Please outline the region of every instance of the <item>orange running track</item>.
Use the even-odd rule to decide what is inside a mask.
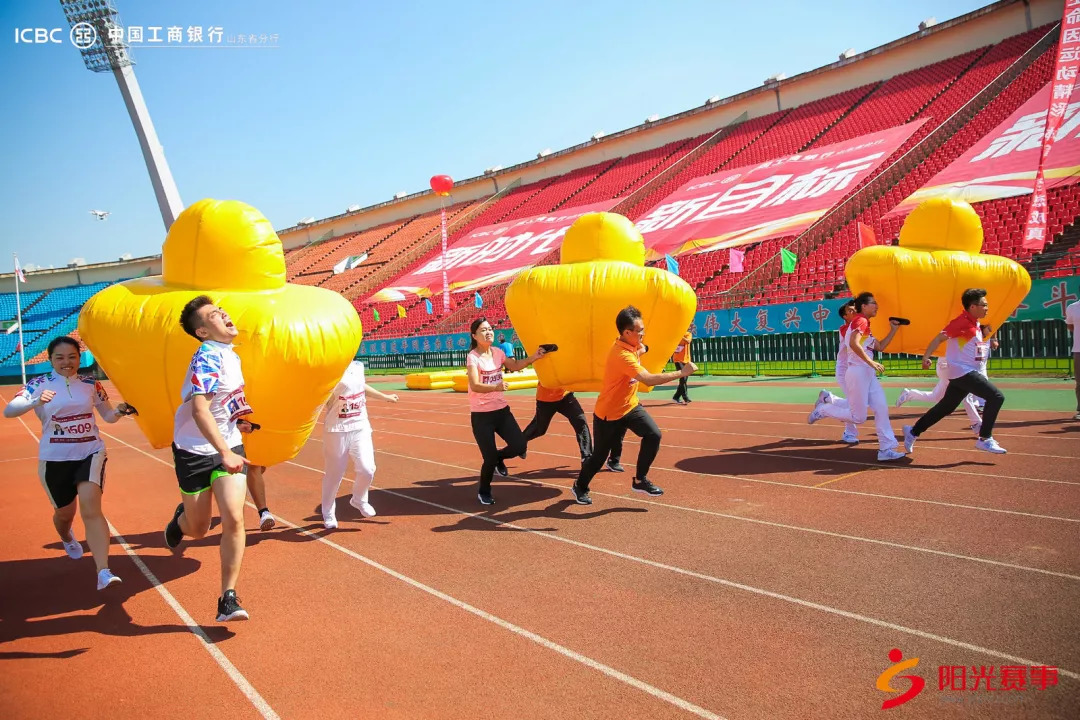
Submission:
[[[365,521],[348,504],[349,482],[339,492],[339,530],[323,531],[319,512],[322,426],[294,461],[270,469],[265,477],[278,528],[260,533],[253,508],[238,594],[252,618],[247,623],[214,624],[219,577],[217,532],[169,553],[161,535],[178,498],[169,449],[152,450],[133,422],[103,425],[109,454],[104,510],[114,529],[111,567],[125,582],[97,593],[91,557],[72,562],[62,552],[36,472],[37,419],[32,415],[0,423],[0,472],[5,481],[0,552],[0,718],[280,717],[493,718],[1077,718],[1080,697],[1080,426],[1049,414],[1005,410],[995,437],[1011,451],[1003,457],[977,452],[960,414],[946,420],[921,440],[912,459],[888,466],[876,463],[872,427],[865,426],[862,446],[843,447],[835,423],[805,424],[806,410],[787,405],[644,401],[665,434],[651,477],[667,494],[657,499],[628,492],[637,442],[628,438],[622,475],[603,471],[594,482],[592,507],[573,505],[568,489],[580,464],[569,426],[560,417],[494,487],[495,507],[480,507],[474,494],[479,463],[464,395],[404,392],[398,404],[370,402],[378,468],[372,499],[379,515]],[[900,674],[924,678],[922,693],[882,716],[881,702],[895,695],[874,688],[895,647],[919,663]],[[1024,667],[1024,690],[971,689],[976,674],[992,674],[999,688],[1003,666]],[[939,690],[939,666],[966,668],[966,690]],[[1033,687],[1031,666],[1057,668],[1057,684]],[[522,427],[532,415],[533,400],[515,395],[510,402]],[[892,416],[896,429],[919,411],[903,409]],[[911,682],[897,676],[891,687],[905,691]]]

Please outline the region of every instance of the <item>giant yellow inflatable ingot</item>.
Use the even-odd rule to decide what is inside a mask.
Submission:
[[[205,199],[189,207],[174,222],[163,245],[163,275],[136,279],[108,287],[91,298],[80,312],[79,333],[125,399],[140,410],[135,420],[154,448],[168,447],[172,441],[174,416],[192,355],[200,344],[179,326],[180,309],[192,298],[205,293],[227,311],[240,332],[234,346],[242,361],[247,397],[262,429],[244,437],[248,457],[256,464],[273,465],[295,457],[312,431],[320,409],[355,354],[362,337],[361,322],[354,308],[339,294],[321,288],[286,284],[284,257],[280,241],[269,222],[255,208],[237,201],[217,201]]]
[[[519,274],[507,290],[505,303],[513,325],[528,353],[535,352],[539,344],[556,343],[560,349],[534,365],[541,385],[573,391],[600,391],[606,358],[618,334],[615,324],[616,314],[629,304],[641,310],[646,329],[645,343],[651,348],[640,360],[647,371],[660,373],[694,317],[696,294],[684,280],[665,270],[644,267],[644,242],[640,233],[626,217],[611,213],[589,213],[578,218],[567,232],[561,246],[561,265],[536,267]]]
[[[901,230],[898,247],[874,246],[859,250],[846,262],[845,275],[853,295],[866,291],[872,292],[879,305],[878,315],[870,324],[875,337],[884,337],[889,331],[889,316],[908,318],[912,324],[901,327],[889,348],[889,352],[922,354],[933,337],[962,311],[960,296],[967,288],[985,288],[990,309],[984,323],[996,329],[1009,318],[1030,290],[1031,280],[1026,270],[1019,264],[1005,257],[981,254],[983,234],[980,218],[967,202],[947,197],[939,197],[925,201],[909,214]],[[943,343],[935,354],[943,355],[946,347]]]

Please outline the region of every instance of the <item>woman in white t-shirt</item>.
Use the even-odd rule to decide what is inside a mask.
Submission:
[[[136,413],[135,408],[124,402],[113,408],[103,387],[92,377],[78,374],[81,347],[74,338],[63,336],[50,341],[47,350],[53,371],[28,382],[4,409],[4,417],[15,418],[33,409],[43,426],[39,446],[39,477],[53,507],[53,523],[69,558],[78,559],[83,555],[82,545],[75,539],[72,526],[77,508],[81,512],[87,541],[97,568],[97,590],[121,581],[108,568],[109,528],[101,508],[106,462],[106,450],[95,420],[94,409],[107,423],[115,423],[123,416]]]
[[[494,505],[491,489],[492,478],[497,468],[502,476],[508,475],[503,462],[506,458],[522,456],[526,452],[527,443],[503,393],[507,388],[502,371],[514,372],[526,368],[546,353],[541,347],[532,355],[522,360],[509,357],[499,348],[493,345],[494,332],[486,317],[480,316],[470,324],[471,348],[466,360],[466,368],[468,379],[468,394],[473,433],[483,458],[478,495],[481,504]],[[502,449],[497,449],[495,438],[496,433],[508,444]]]
[[[363,364],[354,360],[347,368],[342,378],[334,389],[326,405],[324,445],[325,473],[322,480],[322,494],[321,507],[324,526],[328,529],[336,528],[336,495],[346,470],[348,458],[353,457],[356,472],[350,504],[366,518],[374,517],[377,513],[369,501],[369,492],[376,468],[372,439],[372,429],[366,409],[366,397],[368,393],[387,401],[397,403],[397,394],[385,394],[367,384]]]

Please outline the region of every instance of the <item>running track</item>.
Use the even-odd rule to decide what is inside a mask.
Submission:
[[[854,449],[838,444],[839,426],[824,421],[810,428],[798,406],[696,402],[683,408],[651,396],[645,402],[665,433],[652,478],[668,492],[656,500],[628,492],[636,439],[627,440],[624,475],[603,472],[594,480],[592,507],[573,505],[567,489],[579,466],[569,426],[561,417],[493,489],[498,505],[483,512],[474,497],[478,460],[462,395],[405,392],[396,406],[371,399],[378,469],[372,500],[380,515],[365,521],[347,503],[348,483],[339,494],[339,531],[323,531],[318,511],[322,427],[294,461],[267,471],[270,504],[280,526],[259,533],[253,508],[239,594],[253,620],[224,626],[213,622],[219,577],[217,532],[171,555],[161,536],[178,496],[168,450],[152,450],[131,421],[106,426],[109,460],[104,507],[113,528],[112,567],[125,583],[98,594],[89,553],[76,564],[62,554],[36,474],[36,417],[0,422],[0,475],[7,481],[0,511],[0,718],[236,717],[539,718],[1076,718],[1080,698],[1080,425],[1057,415],[1005,410],[996,435],[1010,455],[977,453],[958,413],[920,440],[914,461],[885,467],[874,461],[873,437]],[[1048,665],[1058,667],[1058,685],[1020,692],[938,691],[938,666]],[[883,716],[876,682],[893,647],[914,658],[927,685],[919,696]],[[521,426],[532,416],[532,398],[510,398]],[[892,415],[895,429],[919,411],[913,407]]]

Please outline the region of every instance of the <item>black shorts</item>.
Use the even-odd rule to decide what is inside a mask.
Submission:
[[[72,503],[77,497],[77,485],[83,482],[90,482],[96,485],[103,491],[106,459],[105,449],[80,460],[72,461],[39,461],[39,478],[49,497],[54,508],[64,507]]]
[[[201,455],[182,450],[173,443],[172,447],[175,469],[181,492],[190,495],[198,494],[210,488],[215,478],[223,474],[230,474],[222,464],[222,456],[216,453],[212,455]],[[246,457],[243,445],[231,447],[231,451],[241,456]],[[236,474],[247,474],[246,466],[241,472]]]

